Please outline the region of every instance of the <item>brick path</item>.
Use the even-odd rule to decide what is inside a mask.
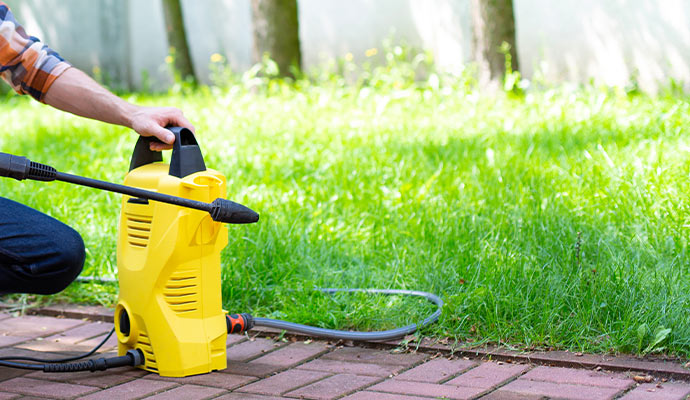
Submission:
[[[370,348],[337,346],[323,341],[276,341],[258,337],[230,335],[228,339],[228,368],[223,371],[185,378],[165,378],[136,369],[125,368],[95,373],[56,374],[0,368],[0,400],[26,398],[74,399],[236,399],[314,399],[381,400],[396,399],[407,400],[437,398],[460,399],[544,399],[548,398],[593,400],[598,399],[689,399],[690,383],[645,376],[650,382],[635,382],[636,373],[612,372],[464,358],[450,358],[430,353],[398,353]],[[55,356],[90,350],[112,327],[111,323],[40,316],[13,317],[0,312],[0,355],[36,355],[39,350]],[[111,337],[104,351],[111,354],[116,340]]]

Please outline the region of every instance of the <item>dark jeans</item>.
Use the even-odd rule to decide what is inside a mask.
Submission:
[[[62,291],[78,276],[83,267],[85,255],[84,243],[81,237],[76,231],[55,219],[33,209],[10,200],[0,197],[0,293],[19,293],[52,294]]]

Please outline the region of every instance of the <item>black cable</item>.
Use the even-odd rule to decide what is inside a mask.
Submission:
[[[10,356],[4,357],[0,357],[0,363],[3,361],[29,361],[47,363],[59,363],[73,361],[88,357],[92,355],[105,344],[107,340],[111,337],[115,330],[114,327],[106,336],[97,346],[87,353],[81,355],[59,359],[48,360],[31,357],[14,357]]]
[[[44,365],[40,364],[32,364],[18,363],[7,361],[0,361],[0,366],[18,369],[37,370],[42,370],[44,369]]]
[[[136,366],[141,365],[145,362],[143,353],[139,350],[129,350],[125,355],[116,357],[92,359],[80,362],[72,363],[57,363],[35,364],[22,363],[6,361],[0,361],[0,366],[20,369],[35,370],[41,370],[45,372],[70,372],[91,371],[89,372],[101,371],[112,368],[128,366]]]
[[[145,363],[143,353],[139,350],[129,350],[124,356],[106,358],[90,359],[85,361],[73,363],[68,362],[84,358],[92,355],[105,344],[115,331],[114,327],[99,344],[89,352],[80,355],[58,359],[47,360],[33,357],[0,357],[0,366],[18,369],[33,370],[41,370],[45,372],[58,372],[101,371],[111,368],[127,366],[137,366]],[[39,364],[15,362],[19,360],[24,361],[40,362]]]

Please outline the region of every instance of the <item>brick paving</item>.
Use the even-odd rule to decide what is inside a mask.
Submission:
[[[277,399],[414,400],[439,398],[452,399],[515,400],[560,399],[690,400],[690,381],[663,379],[668,371],[684,372],[681,366],[615,358],[609,357],[606,361],[617,368],[617,373],[601,370],[530,364],[527,357],[516,357],[510,362],[502,355],[501,361],[448,355],[434,351],[405,352],[354,346],[345,346],[317,340],[275,339],[250,335],[229,335],[228,340],[228,368],[222,371],[184,378],[166,378],[130,367],[93,373],[85,372],[62,374],[0,368],[0,400],[29,399],[232,399],[263,400]],[[77,318],[34,316],[16,317],[0,312],[0,356],[11,355],[57,357],[88,350],[102,340],[113,326],[107,322],[92,322]],[[634,378],[645,365],[660,365],[659,373],[638,384]],[[561,365],[566,357],[561,353],[539,356],[559,360],[551,365]],[[116,341],[111,338],[101,351],[112,355]],[[627,364],[631,372],[623,372]],[[595,356],[585,355],[588,361]]]

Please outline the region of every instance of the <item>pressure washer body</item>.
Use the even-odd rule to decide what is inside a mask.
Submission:
[[[226,368],[226,318],[222,308],[220,254],[227,243],[227,229],[205,212],[123,195],[117,250],[119,297],[115,312],[115,325],[118,338],[118,354],[122,355],[133,349],[143,350],[145,364],[139,367],[163,376],[182,377]],[[171,164],[156,162],[155,155],[148,148],[148,142],[142,138],[134,153],[130,170],[124,181],[125,185],[203,202],[212,202],[215,198],[225,197],[226,177],[215,170],[206,169],[198,147],[189,131],[182,131],[177,140],[182,145],[180,150],[174,149]]]
[[[220,255],[227,242],[227,230],[221,223],[242,224],[258,222],[259,215],[247,207],[225,199],[226,179],[223,174],[206,168],[201,152],[193,133],[184,127],[168,128],[175,136],[170,164],[163,163],[161,152],[151,151],[149,147],[154,138],[140,137],[136,145],[124,185],[111,183],[59,172],[53,167],[35,162],[23,157],[0,152],[0,175],[20,180],[62,181],[123,194],[117,250],[119,282],[119,297],[115,312],[115,329],[117,333],[119,358],[72,364],[19,364],[12,361],[23,357],[0,358],[0,365],[54,372],[103,369],[109,366],[133,365],[165,376],[178,377],[205,373],[226,368],[226,338],[228,332],[239,332],[251,327],[251,316],[243,314],[226,316],[222,309]]]

